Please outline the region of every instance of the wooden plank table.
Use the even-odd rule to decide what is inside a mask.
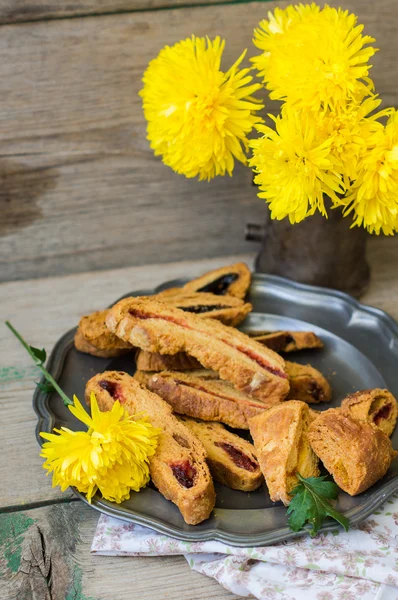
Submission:
[[[27,355],[5,327],[0,326],[0,344],[2,363],[0,374],[0,420],[2,427],[0,446],[0,585],[0,600],[62,599],[89,600],[195,600],[211,598],[221,600],[237,597],[222,589],[217,583],[190,570],[183,557],[123,558],[92,556],[89,551],[98,515],[67,492],[62,495],[57,489],[53,489],[41,466],[42,461],[34,434],[36,419],[31,404],[32,395],[38,374]],[[61,277],[0,284],[1,321],[7,318],[19,329],[31,344],[50,350],[60,335],[76,324],[81,314],[101,308],[129,290],[152,287],[168,279],[199,274],[211,268],[239,260],[252,263],[253,255],[221,257],[211,260],[182,262],[71,275]],[[398,238],[373,238],[369,246],[369,257],[373,272],[372,283],[363,301],[388,311],[398,319],[398,306],[395,300],[398,294]],[[51,578],[47,569],[51,564]]]

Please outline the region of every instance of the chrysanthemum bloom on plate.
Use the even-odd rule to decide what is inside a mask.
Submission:
[[[356,25],[357,16],[341,9],[332,8],[327,5],[322,9],[315,4],[307,5],[289,5],[286,9],[275,9],[274,13],[268,13],[268,20],[263,20],[255,30],[253,42],[263,52],[252,60],[270,93],[270,98],[284,101],[296,106],[296,108],[307,107],[313,110],[338,107],[352,99],[360,102],[373,88],[373,82],[368,78],[370,66],[369,61],[377,49],[367,45],[375,40],[368,35],[362,36],[363,25]]]
[[[149,482],[149,459],[155,454],[159,431],[143,418],[131,417],[117,400],[110,411],[100,412],[94,393],[91,398],[91,418],[75,396],[73,405],[68,406],[71,413],[88,427],[88,431],[72,431],[64,427],[54,430],[57,434],[41,432],[40,436],[49,441],[43,444],[41,455],[46,460],[43,466],[52,476],[53,487],[59,485],[64,492],[70,485],[76,487],[78,491],[85,494],[89,503],[98,489],[105,499],[119,503],[129,498],[131,490],[138,491]]]
[[[253,150],[253,156],[249,162],[255,173],[255,182],[260,188],[259,196],[268,202],[272,218],[280,220],[288,216],[291,223],[297,223],[318,210],[325,216],[324,194],[337,202],[338,195],[345,192],[341,174],[341,166],[332,152],[333,137],[327,137],[318,130],[317,115],[306,111],[298,112],[286,106],[278,117],[269,116],[275,121],[275,130],[263,125],[256,127],[263,137],[251,141],[250,145]]]
[[[147,136],[156,155],[160,155],[164,163],[180,174],[190,177],[197,177],[201,180],[209,180],[218,175],[232,174],[235,160],[246,163],[247,137],[255,125],[263,120],[255,113],[263,107],[252,96],[262,85],[251,83],[253,78],[249,75],[250,69],[238,69],[245,52],[226,73],[220,69],[225,42],[218,37],[213,40],[193,36],[172,46],[163,48],[156,59],[151,61],[143,77],[144,86],[140,93],[142,98],[145,117],[148,121]]]
[[[345,214],[354,213],[354,225],[363,226],[367,228],[369,232],[378,234],[382,231],[385,235],[391,235],[398,231],[398,112],[391,109],[391,114],[385,126],[377,130],[368,141],[368,149],[359,162],[357,177],[349,194],[337,203],[345,207]]]

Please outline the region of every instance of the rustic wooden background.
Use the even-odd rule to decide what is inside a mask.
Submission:
[[[148,62],[167,43],[171,44],[193,33],[212,36],[219,34],[227,39],[225,65],[229,65],[246,46],[250,54],[256,53],[251,43],[252,30],[269,9],[289,4],[288,0],[257,3],[187,0],[0,0],[0,91],[0,281],[4,281],[174,260],[202,258],[253,250],[254,246],[244,241],[244,226],[247,221],[263,222],[266,213],[263,202],[256,197],[249,170],[239,165],[233,178],[219,178],[209,183],[201,183],[176,175],[153,156],[145,137],[145,124],[138,95],[142,74]],[[344,6],[357,13],[367,32],[375,36],[380,52],[376,55],[372,74],[386,105],[398,105],[398,67],[397,0],[345,0]],[[267,111],[276,109],[267,101]]]

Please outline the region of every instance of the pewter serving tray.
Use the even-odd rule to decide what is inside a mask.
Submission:
[[[386,387],[398,398],[398,326],[392,318],[382,311],[362,305],[349,296],[336,291],[304,285],[274,276],[255,274],[249,294],[254,309],[241,326],[241,330],[312,330],[321,337],[325,345],[324,349],[290,353],[288,359],[305,364],[310,363],[325,374],[332,386],[333,398],[331,404],[315,406],[321,410],[338,405],[348,393],[367,388]],[[159,532],[187,541],[219,540],[235,546],[253,546],[270,544],[299,535],[290,531],[287,525],[286,508],[280,503],[271,503],[265,485],[255,492],[248,493],[236,491],[216,483],[217,499],[215,509],[209,519],[196,526],[186,525],[176,506],[167,500],[150,485],[138,493],[133,492],[129,500],[118,505],[104,500],[98,495],[92,499],[92,507],[109,515],[147,526]],[[135,370],[134,360],[131,354],[115,359],[101,359],[76,351],[73,344],[74,329],[65,334],[57,343],[48,361],[48,368],[68,396],[75,394],[83,401],[86,381],[94,375],[108,369],[123,370],[133,374]],[[398,489],[398,459],[393,462],[386,476],[366,492],[353,498],[340,491],[337,508],[349,518],[352,526],[369,516],[389,495]],[[39,431],[51,432],[54,427],[66,426],[76,430],[85,427],[73,417],[57,394],[47,395],[37,388],[32,401],[38,418],[37,436]],[[172,286],[181,286],[185,280],[169,281],[154,290],[140,290],[126,295],[148,295]],[[326,521],[322,532],[337,528],[335,521]],[[398,449],[398,427],[392,438],[393,446]],[[85,497],[74,490],[84,502]]]

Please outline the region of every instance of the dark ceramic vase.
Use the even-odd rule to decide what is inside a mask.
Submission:
[[[255,263],[255,271],[283,276],[303,283],[337,289],[357,297],[364,293],[368,286],[370,278],[370,270],[366,257],[366,244],[368,235],[364,229],[357,227],[350,229],[351,219],[343,217],[340,209],[328,210],[329,216],[328,220],[319,214],[307,218],[301,223],[292,225],[287,218],[281,221],[268,219],[263,226],[247,225],[247,239],[262,240],[262,246]]]

